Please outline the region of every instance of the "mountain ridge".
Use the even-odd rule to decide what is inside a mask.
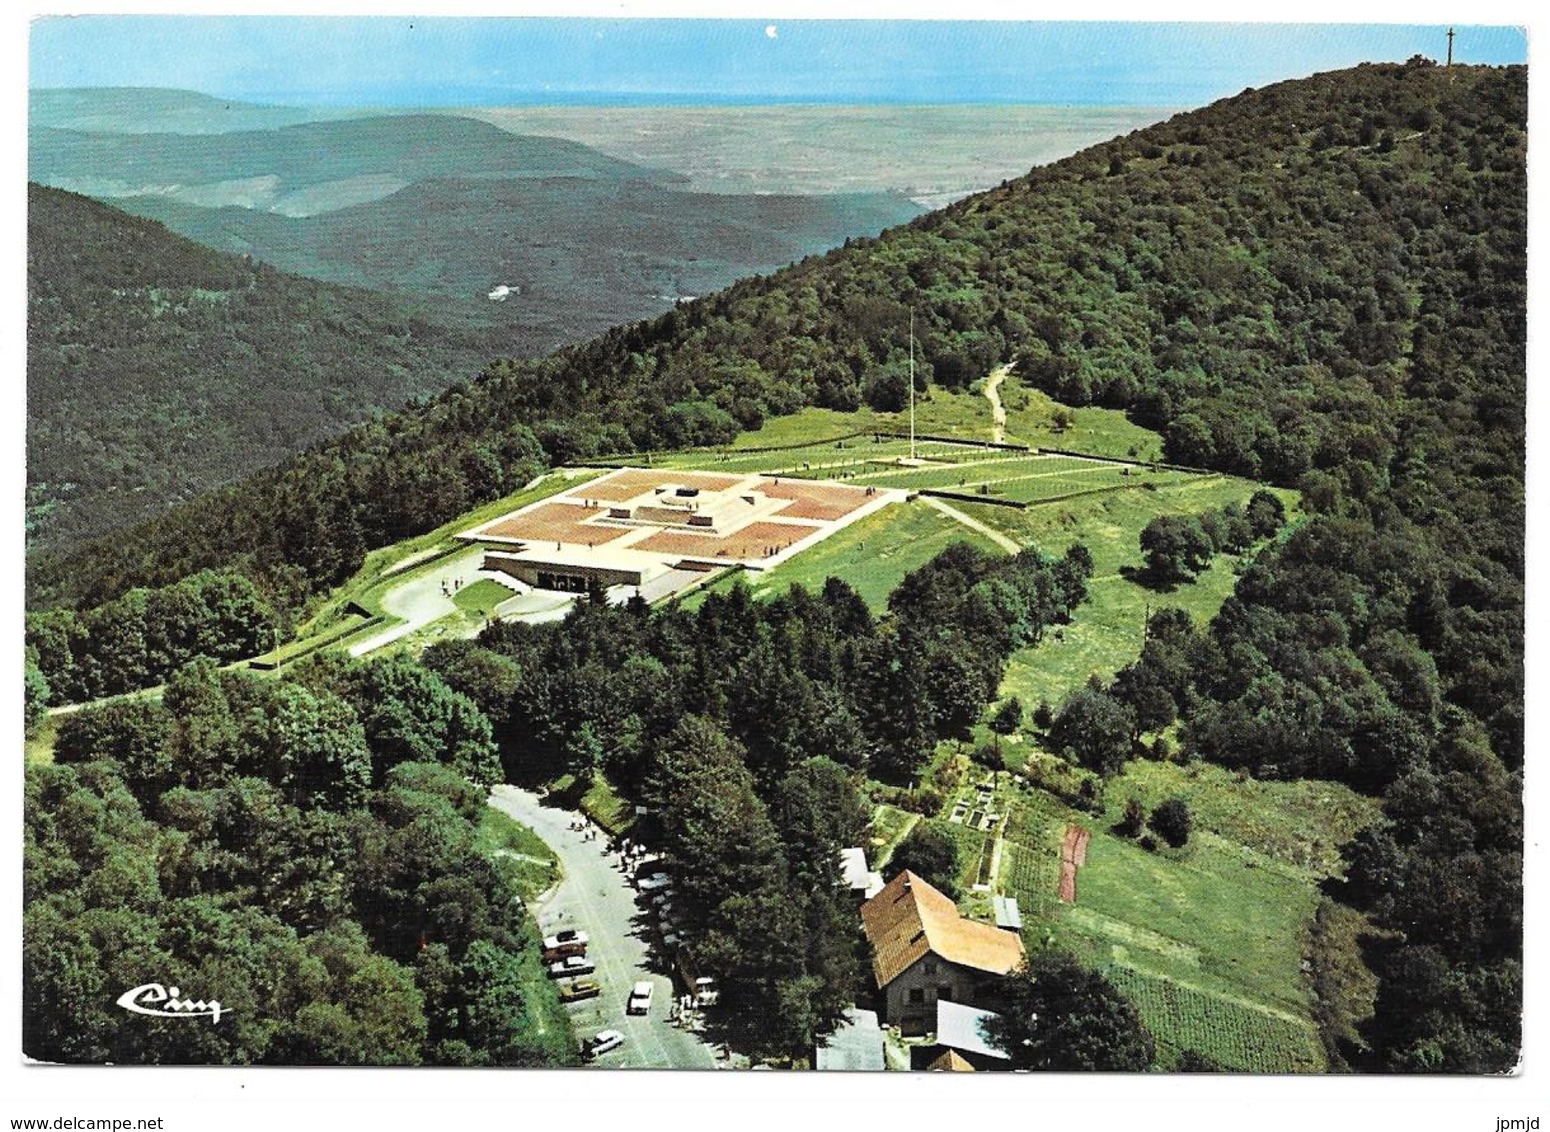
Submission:
[[[85,197],[31,185],[28,214],[28,428],[29,532],[34,545],[48,546],[119,528],[164,509],[167,504],[241,477],[374,413],[439,390],[458,377],[475,371],[500,337],[405,301],[285,275],[266,266],[215,251]]]

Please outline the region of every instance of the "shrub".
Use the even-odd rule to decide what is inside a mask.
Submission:
[[[1002,705],[995,713],[990,723],[991,729],[999,734],[1010,735],[1021,726],[1024,712],[1022,703],[1018,697],[1013,696]]]
[[[973,753],[973,760],[991,771],[1000,771],[1006,769],[1005,759],[999,740],[994,739],[976,747]]]
[[[885,876],[890,880],[907,869],[950,897],[957,897],[958,851],[957,843],[947,834],[921,823],[915,826],[897,847],[884,869]]]
[[[1123,836],[1134,838],[1140,835],[1145,825],[1146,815],[1144,805],[1138,797],[1131,796],[1127,801],[1123,815],[1117,827],[1118,832]]]
[[[1152,811],[1149,822],[1151,828],[1173,848],[1179,848],[1186,844],[1191,832],[1192,818],[1188,805],[1181,799],[1176,797],[1165,800]]]

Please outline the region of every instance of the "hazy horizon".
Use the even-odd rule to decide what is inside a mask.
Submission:
[[[537,105],[952,105],[1194,106],[1234,94],[1246,88],[1371,61],[1402,61],[1418,53],[1440,59],[1446,54],[1446,26],[1398,25],[1015,22],[1011,21],[487,18],[211,16],[47,16],[30,26],[30,90],[121,87],[195,91],[212,97],[285,106],[423,108]],[[1458,26],[1454,50],[1458,63],[1525,63],[1527,38],[1521,28]]]

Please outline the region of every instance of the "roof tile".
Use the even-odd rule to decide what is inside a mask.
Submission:
[[[889,984],[928,952],[957,965],[996,974],[1008,974],[1021,964],[1024,952],[1019,935],[960,917],[954,901],[906,869],[860,907],[864,930],[874,949],[874,972],[879,988]]]

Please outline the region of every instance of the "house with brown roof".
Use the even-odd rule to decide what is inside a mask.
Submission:
[[[874,952],[873,974],[882,997],[883,1018],[908,1034],[926,1033],[935,1022],[937,1001],[992,1005],[986,998],[997,977],[1009,974],[1023,963],[1024,950],[1018,934],[963,918],[952,900],[907,869],[861,906],[862,926]]]

